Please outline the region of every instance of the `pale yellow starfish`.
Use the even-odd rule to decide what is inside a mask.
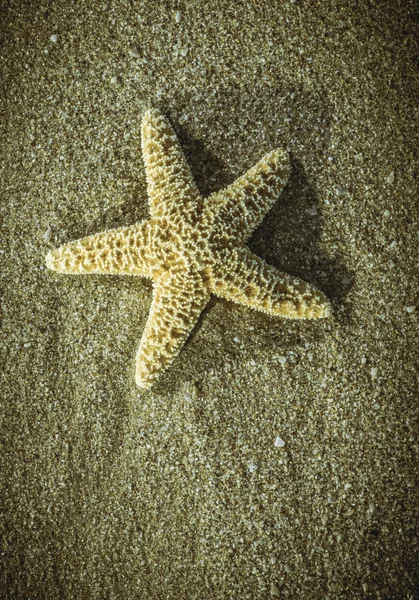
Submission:
[[[287,180],[290,170],[288,155],[284,151],[277,149],[264,156],[255,166],[225,189],[203,200],[197,188],[171,125],[156,109],[149,109],[142,119],[142,151],[146,170],[151,218],[131,226],[106,231],[62,246],[50,252],[46,258],[47,267],[62,273],[81,274],[90,273],[138,275],[152,278],[154,284],[152,305],[136,358],[136,384],[148,389],[163,371],[170,365],[179,352],[212,294],[270,314],[290,318],[325,318],[330,312],[329,302],[321,292],[304,281],[278,271],[250,251],[244,244],[276,200]]]

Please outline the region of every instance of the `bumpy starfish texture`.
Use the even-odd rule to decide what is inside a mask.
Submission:
[[[287,154],[279,148],[271,152],[224,190],[213,194],[204,200],[198,191],[175,134],[167,119],[155,109],[149,109],[142,119],[142,151],[146,170],[150,212],[151,218],[131,226],[106,231],[62,246],[46,255],[47,267],[61,273],[79,274],[92,273],[138,275],[153,279],[153,296],[151,308],[136,358],[136,384],[143,388],[150,388],[157,378],[175,359],[212,294],[270,314],[293,319],[309,319],[325,317],[331,312],[329,302],[323,294],[308,283],[277,270],[252,253],[244,244],[277,199],[288,178],[290,167]]]

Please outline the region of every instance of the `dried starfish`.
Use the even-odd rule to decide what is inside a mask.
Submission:
[[[46,258],[47,267],[62,273],[79,274],[92,273],[138,275],[153,278],[153,301],[136,359],[136,384],[148,389],[178,354],[212,294],[267,313],[288,318],[319,318],[329,316],[330,304],[321,292],[304,281],[276,270],[250,251],[244,244],[277,199],[289,176],[290,168],[287,154],[279,149],[270,152],[246,173],[225,189],[203,199],[198,191],[175,134],[167,119],[155,109],[149,109],[142,119],[142,151],[146,169],[151,218],[131,226],[106,231],[62,246],[50,252]]]

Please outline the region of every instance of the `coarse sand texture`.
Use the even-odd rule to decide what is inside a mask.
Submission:
[[[419,503],[418,300],[419,14],[417,3],[403,0],[98,0],[9,0],[0,2],[1,85],[0,108],[0,600],[419,600]]]

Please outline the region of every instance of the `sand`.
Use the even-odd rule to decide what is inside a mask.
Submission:
[[[406,1],[180,1],[125,0],[62,2],[11,0],[1,5],[0,205],[1,217],[1,343],[0,596],[7,599],[190,600],[289,598],[320,599],[410,599],[419,598],[417,324],[418,8]],[[274,266],[314,283],[330,297],[335,311],[330,320],[293,322],[271,317],[222,300],[213,299],[177,360],[151,391],[140,391],[134,384],[134,357],[150,307],[151,285],[144,279],[112,276],[63,276],[46,270],[43,259],[50,248],[107,228],[131,224],[147,216],[145,177],[140,151],[140,119],[147,107],[156,105],[172,120],[201,192],[208,194],[228,184],[274,147],[286,147],[294,165],[288,186],[249,242],[250,248]]]

